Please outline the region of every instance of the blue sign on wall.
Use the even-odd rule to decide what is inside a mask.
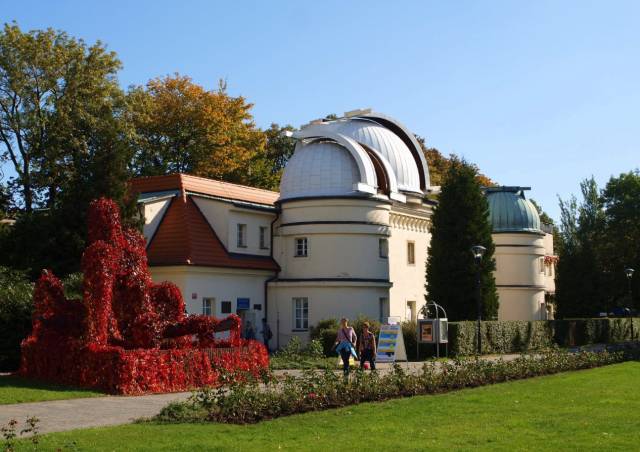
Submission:
[[[248,298],[237,298],[237,310],[248,310],[250,307],[250,299]]]

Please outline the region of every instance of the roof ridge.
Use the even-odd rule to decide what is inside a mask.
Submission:
[[[208,178],[194,175],[181,173],[176,173],[181,176],[181,181],[186,178],[190,178],[197,179],[209,182],[212,182],[224,185],[228,185],[247,189],[257,191],[273,194],[279,194],[279,192],[274,191],[246,185],[239,184],[221,180]]]

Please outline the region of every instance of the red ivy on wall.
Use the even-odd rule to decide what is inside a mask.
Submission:
[[[257,375],[268,366],[268,353],[261,343],[240,339],[240,318],[234,314],[222,320],[200,315],[185,316],[185,305],[179,289],[172,283],[153,284],[149,273],[144,239],[138,231],[122,228],[118,206],[111,200],[102,198],[91,203],[88,221],[88,245],[82,258],[83,282],[83,300],[73,300],[65,298],[63,284],[49,271],[44,271],[36,285],[34,296],[33,332],[22,344],[22,360],[20,373],[25,376],[85,387],[99,388],[112,393],[133,394],[187,390],[197,387],[217,384],[220,370],[252,372]],[[217,339],[215,332],[230,331],[226,340]]]

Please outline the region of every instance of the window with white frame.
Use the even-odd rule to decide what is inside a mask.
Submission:
[[[214,298],[203,298],[202,301],[202,314],[208,316],[212,316],[214,313],[214,304],[215,306]]]
[[[379,241],[379,257],[382,258],[388,258],[388,239],[384,238],[380,238]]]
[[[246,248],[247,246],[247,225],[245,224],[237,224],[237,247],[242,248]]]
[[[415,243],[411,241],[407,242],[407,262],[410,266],[415,264]]]
[[[292,298],[293,314],[293,330],[308,330],[308,298],[304,297]]]
[[[260,249],[269,249],[269,245],[268,228],[264,226],[260,226],[259,231],[259,237]]]
[[[307,257],[308,255],[308,239],[305,237],[295,238],[295,247],[294,256],[297,257]]]

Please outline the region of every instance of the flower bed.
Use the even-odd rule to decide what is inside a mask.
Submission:
[[[572,354],[554,351],[536,356],[523,356],[511,361],[459,360],[442,363],[430,362],[425,364],[421,372],[417,374],[408,374],[397,364],[389,374],[356,371],[351,379],[346,380],[332,371],[318,372],[306,371],[301,378],[287,377],[280,381],[272,380],[263,386],[256,380],[234,383],[226,389],[207,389],[197,392],[190,401],[170,404],[154,419],[163,422],[197,422],[208,421],[243,424],[294,414],[340,407],[364,402],[379,401],[395,398],[439,393],[572,370],[585,369],[621,362],[628,358],[622,353],[588,353]]]

